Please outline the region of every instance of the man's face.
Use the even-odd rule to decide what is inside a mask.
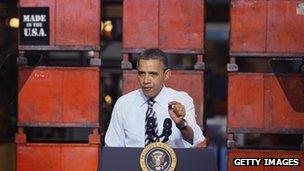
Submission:
[[[168,79],[170,75],[170,71],[168,70],[164,71],[164,66],[160,60],[156,59],[152,59],[144,60],[146,59],[141,59],[138,64],[138,79],[144,94],[148,98],[155,97],[160,91],[163,86],[164,82]]]

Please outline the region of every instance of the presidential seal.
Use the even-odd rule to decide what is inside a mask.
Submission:
[[[140,158],[140,165],[142,170],[145,171],[174,171],[177,161],[176,155],[173,149],[168,145],[164,143],[160,142],[154,142],[156,143],[152,143],[145,147],[141,153]]]

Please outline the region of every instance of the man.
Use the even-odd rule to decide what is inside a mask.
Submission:
[[[202,132],[195,119],[195,112],[192,98],[187,93],[168,88],[164,86],[164,82],[169,79],[170,75],[167,58],[165,53],[157,49],[148,49],[141,54],[137,62],[138,78],[141,88],[124,95],[118,99],[114,107],[110,123],[105,138],[106,146],[123,147],[143,147],[150,143],[146,135],[147,123],[148,118],[156,118],[156,124],[155,131],[159,136],[163,129],[163,123],[166,118],[170,118],[172,121],[172,132],[167,143],[175,148],[182,148],[195,146],[204,139]],[[168,110],[169,105],[173,106]]]

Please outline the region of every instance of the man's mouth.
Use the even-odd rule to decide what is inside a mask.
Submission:
[[[152,89],[152,87],[143,87],[143,90],[146,91],[151,91]]]

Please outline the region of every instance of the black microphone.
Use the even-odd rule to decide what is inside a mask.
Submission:
[[[159,137],[163,137],[164,135],[164,140],[163,138],[162,142],[167,142],[169,137],[172,133],[172,129],[171,131],[172,125],[172,120],[170,118],[166,118],[164,121],[163,126],[163,131],[161,136]]]
[[[146,129],[146,133],[148,136],[148,137],[149,142],[155,142],[154,137],[157,136],[155,132],[155,122],[156,122],[155,118],[151,117],[149,117],[148,119],[147,117]]]

